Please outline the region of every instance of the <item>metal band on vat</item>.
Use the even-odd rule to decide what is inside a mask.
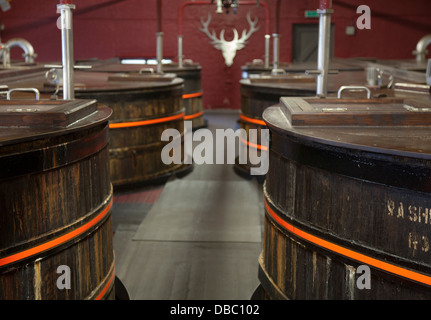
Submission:
[[[41,253],[46,252],[53,249],[63,245],[68,242],[81,236],[94,227],[100,224],[108,214],[112,206],[113,202],[112,193],[107,200],[97,209],[94,211],[101,211],[98,213],[93,212],[91,215],[97,214],[94,218],[77,228],[60,236],[54,238],[48,241],[25,250],[7,256],[0,259],[0,268],[26,259]]]
[[[142,126],[155,124],[177,120],[183,118],[184,118],[185,112],[176,115],[160,118],[147,120],[128,122],[114,123],[110,123],[109,126],[110,129],[124,128]]]

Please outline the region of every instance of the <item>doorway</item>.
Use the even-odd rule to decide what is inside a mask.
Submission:
[[[313,62],[317,61],[318,47],[318,40],[319,24],[294,24],[293,27],[292,55],[292,62]],[[334,42],[334,24],[331,24],[330,54],[330,60],[333,56]]]

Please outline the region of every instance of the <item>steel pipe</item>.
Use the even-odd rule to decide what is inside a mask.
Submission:
[[[10,60],[10,49],[8,45],[6,44],[1,44],[1,49],[2,57],[3,67],[5,68],[9,68],[11,65]]]
[[[279,34],[275,34],[275,33],[272,35],[273,39],[273,67],[271,73],[273,74],[277,74],[281,71],[279,68]]]
[[[223,13],[223,7],[222,0],[217,0],[217,2],[216,7],[217,5],[216,13]]]
[[[178,35],[178,66],[179,68],[183,68],[183,37],[182,35]]]
[[[9,40],[4,44],[9,48],[9,50],[13,48],[14,47],[20,47],[24,52],[23,57],[25,57],[25,62],[28,63],[34,63],[34,58],[38,55],[35,52],[33,47],[30,42],[24,39],[20,38],[13,38]]]
[[[63,78],[63,100],[72,100],[75,98],[74,87],[74,60],[73,43],[73,39],[72,10],[75,9],[75,5],[71,4],[71,1],[67,1],[63,0],[60,5],[56,5],[61,14],[61,25],[62,47]]]
[[[157,22],[156,43],[156,52],[157,66],[156,70],[159,74],[163,73],[163,68],[162,64],[163,60],[163,42],[162,21],[162,0],[157,0]]]
[[[427,60],[426,77],[426,81],[427,85],[431,85],[431,59],[429,59]]]
[[[158,32],[156,33],[157,41],[157,73],[163,73],[162,61],[163,59],[163,32]]]
[[[264,58],[265,68],[269,68],[270,50],[270,40],[271,36],[268,34],[266,34],[265,37],[265,54]]]
[[[325,8],[326,9],[319,9],[316,11],[320,14],[319,23],[318,50],[318,55],[317,68],[319,72],[317,78],[317,82],[316,95],[322,97],[327,97],[327,82],[329,65],[330,43],[330,39],[331,15],[334,10]],[[322,0],[321,8],[327,6],[327,1]]]
[[[431,42],[431,34],[427,34],[429,35],[426,35],[420,39],[416,46],[416,50],[412,52],[416,57],[416,61],[420,63],[421,63],[425,62],[425,58],[427,53],[427,50],[426,49]]]

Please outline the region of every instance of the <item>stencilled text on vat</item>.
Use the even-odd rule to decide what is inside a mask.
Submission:
[[[426,225],[431,224],[431,208],[424,207],[411,204],[407,204],[402,202],[396,202],[390,198],[387,202],[387,213],[388,215],[398,219],[406,219],[413,223]],[[407,239],[408,248],[412,251],[413,254],[419,250],[423,252],[428,252],[430,249],[430,245],[429,238],[425,235],[419,235],[418,233],[411,231],[413,232],[409,232]]]

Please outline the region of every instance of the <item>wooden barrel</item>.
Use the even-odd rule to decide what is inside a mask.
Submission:
[[[356,59],[346,59],[334,58],[330,60],[329,65],[330,70],[345,72],[362,70],[368,63],[373,63],[378,60],[370,58]],[[247,79],[256,75],[267,74],[271,74],[273,70],[273,66],[271,63],[267,68],[262,60],[256,59],[257,60],[247,63],[241,67],[242,75],[242,79]],[[286,62],[279,62],[278,67],[278,73],[283,72],[283,71],[289,74],[295,73],[296,74],[304,74],[306,70],[313,70],[317,69],[317,61],[306,61],[304,62],[294,62],[290,63]]]
[[[265,109],[271,106],[278,104],[280,97],[294,96],[299,97],[307,97],[316,95],[316,82],[314,76],[305,75],[305,71],[315,69],[315,63],[309,63],[281,64],[280,66],[287,74],[271,75],[264,66],[257,64],[249,64],[243,67],[243,72],[247,73],[247,78],[240,80],[241,90],[241,109],[239,123],[241,128],[245,129],[248,135],[251,129],[256,129],[260,138],[260,130],[266,128],[262,115]],[[364,67],[358,62],[356,63],[340,60],[331,61],[331,68],[339,71],[339,74],[331,74],[328,78],[328,92],[334,94],[342,84],[354,82],[361,84],[365,82],[366,76],[364,73]],[[250,176],[250,170],[253,166],[252,162],[240,163],[237,157],[234,169],[240,174],[246,176]],[[255,143],[248,144],[246,148],[262,148],[259,138]]]
[[[161,140],[162,132],[167,129],[176,129],[184,139],[184,110],[182,97],[183,89],[183,80],[170,74],[164,74],[165,79],[149,79],[143,80],[144,76],[122,75],[114,75],[106,73],[86,72],[80,72],[75,74],[78,80],[86,84],[85,88],[75,91],[78,98],[95,99],[111,108],[113,112],[110,122],[110,163],[111,181],[115,187],[119,186],[150,182],[190,169],[191,165],[181,164],[164,164],[161,158],[163,148],[169,143]],[[100,81],[106,85],[101,85]]]
[[[163,66],[163,71],[176,74],[180,78],[184,80],[184,86],[183,99],[185,110],[185,120],[192,121],[192,128],[195,129],[201,128],[206,126],[204,115],[203,99],[202,80],[201,71],[202,67],[198,64],[192,63],[186,64],[180,69],[177,64],[171,63],[173,64],[167,64]]]
[[[264,292],[262,296],[271,299],[431,299],[431,258],[430,254],[431,194],[431,146],[429,139],[431,132],[431,103],[428,95],[424,98],[342,99],[283,98],[280,105],[267,108],[262,116],[271,131],[271,142],[269,158],[269,169],[264,186],[265,225],[263,250],[260,259],[259,279]]]
[[[203,102],[203,97],[201,73],[202,68],[199,64],[193,63],[187,63],[180,69],[176,63],[172,63],[163,65],[163,72],[175,74],[184,81],[184,85],[182,97],[185,110],[185,120],[189,120],[192,121],[192,128],[197,129],[205,126]],[[136,74],[140,72],[144,74],[148,74],[148,72],[155,72],[156,67],[153,65],[131,64],[121,64],[118,60],[117,62],[113,61],[105,63],[101,62],[90,62],[87,63],[96,63],[92,69],[92,70],[98,72],[125,73],[129,73]]]
[[[115,297],[114,282],[115,274],[111,222],[112,190],[109,172],[109,142],[108,119],[112,112],[109,108],[98,105],[95,100],[51,101],[10,100],[1,102],[0,120],[0,210],[0,299],[30,300],[37,299],[111,299]]]
[[[46,69],[43,65],[33,64],[13,64],[12,66],[8,68],[4,68],[0,69],[0,79],[2,83],[7,79],[25,77],[31,76],[29,75],[39,73],[45,71],[46,71]]]
[[[171,74],[155,75],[140,75],[129,73],[76,71],[74,76],[75,96],[81,99],[95,99],[112,109],[113,113],[110,119],[110,163],[111,181],[114,187],[127,186],[144,183],[152,183],[159,180],[165,179],[171,175],[189,172],[193,167],[189,164],[163,164],[161,157],[162,148],[169,142],[161,141],[161,134],[166,129],[175,129],[184,137],[184,111],[182,95],[183,91],[183,80]],[[43,72],[39,77],[34,76],[16,81],[7,81],[10,88],[23,87],[35,87],[48,96],[56,91],[56,87],[48,83]],[[62,95],[61,88],[57,94]],[[108,67],[104,65],[99,67]]]
[[[240,127],[246,131],[247,135],[247,141],[242,141],[243,145],[242,147],[246,149],[247,154],[249,154],[248,149],[253,148],[257,149],[256,153],[259,157],[261,150],[266,146],[262,146],[261,137],[261,130],[266,128],[266,125],[262,118],[263,111],[269,107],[278,104],[279,100],[281,96],[311,96],[315,94],[315,83],[313,77],[302,78],[308,82],[301,82],[301,75],[296,78],[301,83],[295,85],[293,76],[291,81],[286,81],[282,82],[272,81],[275,77],[268,76],[267,78],[263,78],[259,77],[240,80],[241,89],[241,109],[239,121]],[[250,169],[254,166],[248,156],[246,163],[241,163],[237,157],[234,167],[235,171],[242,175],[246,176],[250,176]],[[250,130],[256,130],[257,136],[256,141],[250,141]]]
[[[242,79],[248,79],[250,76],[254,75],[265,74],[269,74],[272,72],[273,66],[271,63],[268,67],[265,67],[265,65],[263,61],[259,59],[255,59],[254,61],[247,63],[243,66],[242,65],[241,70],[242,74],[241,75]],[[280,62],[278,68],[281,70],[286,70],[289,68],[289,64],[285,62]]]

